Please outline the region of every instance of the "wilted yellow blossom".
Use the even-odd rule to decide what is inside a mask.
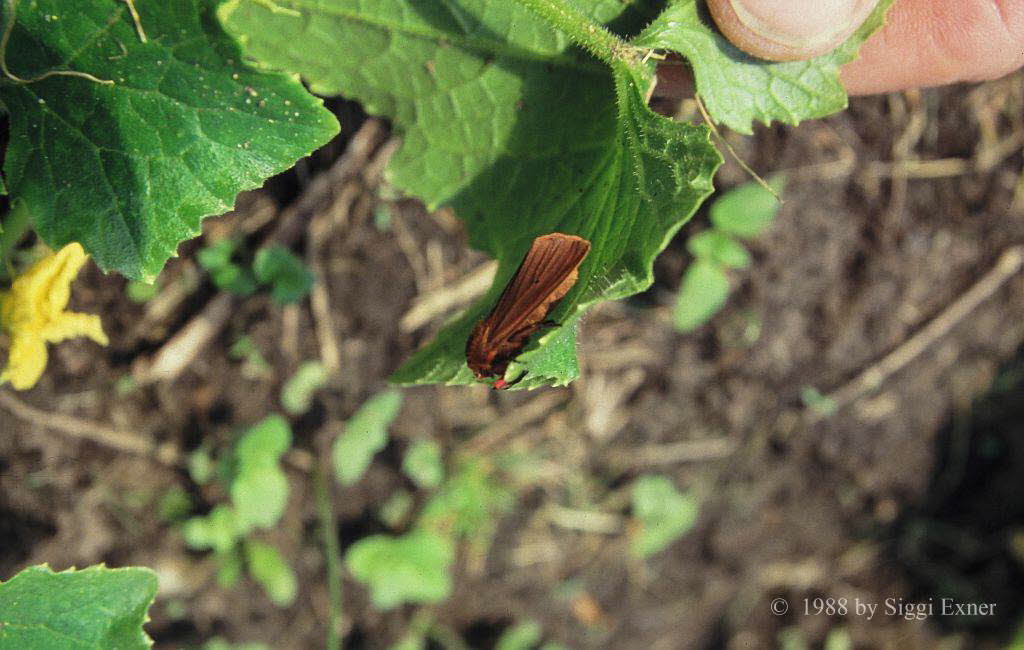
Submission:
[[[103,345],[109,343],[98,315],[64,311],[70,299],[70,285],[88,257],[79,243],[72,243],[38,261],[13,281],[10,291],[0,293],[0,326],[11,336],[6,369],[0,375],[0,383],[9,380],[15,389],[22,390],[33,387],[42,374],[47,362],[46,342],[55,343],[78,336],[86,336]]]

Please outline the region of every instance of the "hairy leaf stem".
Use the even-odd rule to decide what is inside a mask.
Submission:
[[[618,62],[632,63],[638,56],[639,50],[614,34],[575,7],[563,0],[516,0],[519,4],[533,11],[558,30],[566,34],[572,41],[609,65]]]

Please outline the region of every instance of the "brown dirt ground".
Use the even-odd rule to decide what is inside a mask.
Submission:
[[[683,237],[707,224],[702,211],[657,261],[655,287],[640,297],[594,309],[581,328],[582,379],[566,389],[501,394],[478,388],[425,387],[408,390],[388,448],[354,489],[333,491],[342,545],[386,527],[373,513],[402,484],[397,458],[411,440],[431,436],[451,455],[468,445],[528,452],[542,460],[537,479],[519,487],[516,509],[503,518],[487,557],[461,552],[454,595],[432,613],[471,647],[488,647],[509,623],[532,616],[543,624],[546,636],[579,648],[768,648],[799,638],[818,648],[830,630],[844,629],[858,648],[996,647],[1021,619],[1013,572],[983,595],[1004,605],[999,618],[973,625],[892,617],[802,615],[803,598],[916,599],[930,596],[905,549],[909,522],[954,520],[928,494],[943,468],[945,431],[989,385],[1024,341],[1024,275],[1018,273],[883,382],[815,423],[799,399],[803,388],[835,391],[907,341],[990,271],[1006,248],[1024,243],[1024,74],[999,82],[855,100],[847,113],[794,128],[763,128],[752,138],[728,137],[741,156],[760,172],[789,170],[791,180],[774,229],[753,245],[755,264],[733,275],[736,290],[726,309],[696,333],[680,336],[671,326],[672,299],[687,260]],[[141,378],[154,354],[217,297],[194,263],[195,241],[164,271],[161,298],[141,306],[124,297],[124,280],[89,269],[76,284],[75,304],[102,314],[112,344],[106,350],[78,341],[57,346],[43,382],[15,398],[43,412],[25,412],[4,392],[0,413],[0,578],[33,563],[147,565],[159,572],[162,587],[148,629],[160,648],[186,647],[218,634],[234,641],[261,640],[281,649],[323,647],[327,596],[308,466],[322,443],[460,303],[436,308],[419,328],[402,327],[402,316],[426,297],[446,294],[485,261],[466,248],[460,224],[448,213],[429,214],[379,183],[383,131],[349,175],[297,212],[295,245],[321,273],[324,311],[304,304],[280,310],[263,295],[235,301],[213,339],[176,378],[124,391],[125,377]],[[235,429],[277,410],[280,385],[303,361],[328,354],[335,344],[340,370],[309,413],[293,421],[298,451],[291,456],[291,506],[271,537],[300,573],[301,594],[293,607],[277,610],[250,581],[226,592],[216,585],[209,556],[186,550],[180,532],[155,518],[153,504],[170,485],[182,485],[202,503],[215,503],[221,494],[192,484],[173,456],[207,441],[225,442]],[[658,472],[703,496],[699,524],[693,532],[644,564],[629,557],[628,485],[635,475]],[[242,231],[257,243],[273,228],[273,217],[310,193],[363,119],[352,106],[335,102],[347,132],[297,169],[242,197],[234,213],[206,222],[205,241]],[[361,586],[345,580],[347,646],[380,648],[398,639],[416,610],[373,611]],[[243,332],[252,336],[274,370],[266,377],[246,377],[226,350]],[[163,458],[124,450],[124,440],[96,442],[110,428],[163,444]],[[718,175],[720,188],[747,180],[732,161]],[[768,611],[772,598],[787,597],[792,609],[782,617]],[[390,228],[375,228],[374,213],[390,210]],[[974,490],[984,502],[984,479]]]

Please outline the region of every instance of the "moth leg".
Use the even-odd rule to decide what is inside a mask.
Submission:
[[[524,370],[517,378],[509,382],[506,382],[502,379],[498,380],[503,382],[500,389],[505,389],[522,381],[528,373]],[[492,386],[496,389],[499,389],[497,382]]]

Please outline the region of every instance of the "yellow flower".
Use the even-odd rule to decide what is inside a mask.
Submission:
[[[0,383],[9,380],[15,389],[22,390],[33,387],[42,374],[47,362],[46,342],[56,343],[77,336],[86,336],[103,345],[109,343],[98,315],[64,311],[70,299],[70,285],[88,258],[80,244],[72,243],[38,261],[13,281],[10,291],[0,293],[0,325],[10,336],[11,342],[6,367],[0,375]]]

